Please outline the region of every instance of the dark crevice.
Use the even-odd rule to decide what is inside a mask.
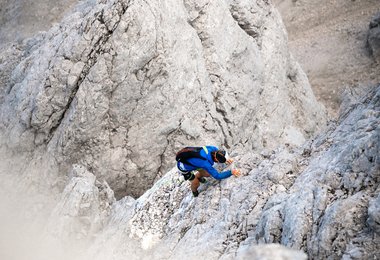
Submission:
[[[256,40],[260,35],[259,30],[260,32],[260,26],[258,26],[254,24],[249,20],[245,19],[245,18],[238,15],[239,11],[239,7],[234,5],[231,5],[230,7],[230,11],[231,17],[235,20],[238,25],[242,30],[244,32],[249,36]]]
[[[122,12],[119,16],[119,20],[115,24],[112,30],[106,29],[102,36],[97,40],[88,56],[87,57],[87,61],[78,80],[71,93],[67,103],[63,110],[64,111],[61,116],[58,120],[56,125],[50,129],[48,136],[49,141],[50,141],[55,132],[61,124],[75,97],[80,86],[83,82],[89,73],[91,69],[97,61],[98,56],[104,53],[104,46],[108,41],[117,27],[120,22],[121,18],[127,10],[129,6],[122,4]],[[103,10],[95,14],[95,18],[92,23],[96,20],[106,27],[107,29],[108,27],[104,19],[104,8]]]

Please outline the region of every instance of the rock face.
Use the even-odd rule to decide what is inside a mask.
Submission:
[[[278,13],[268,1],[184,1],[172,0],[147,2],[141,1],[113,0],[113,1],[83,1],[73,13],[49,31],[22,43],[9,45],[1,51],[1,107],[0,122],[2,147],[6,147],[18,153],[44,150],[55,158],[61,174],[66,174],[74,164],[81,164],[101,180],[106,180],[119,198],[126,194],[138,197],[172,166],[174,152],[184,145],[215,144],[236,150],[257,151],[264,148],[273,149],[279,144],[299,145],[325,124],[325,111],[315,100],[305,75],[289,53],[287,46],[287,36]]]
[[[375,259],[380,256],[379,223],[380,139],[380,85],[357,102],[350,105],[337,123],[330,125],[329,130],[300,149],[279,148],[268,156],[260,157],[240,158],[238,162],[253,169],[240,178],[232,177],[221,182],[211,181],[200,188],[201,192],[198,198],[192,198],[188,182],[183,182],[174,169],[168,173],[140,198],[135,201],[127,200],[117,201],[110,220],[90,252],[100,259],[107,259],[111,255],[111,259],[121,259],[133,252],[131,257],[151,259],[196,259],[201,255],[206,259],[249,259],[256,259],[265,248],[255,249],[258,244],[279,243],[287,247],[304,251],[312,259]],[[305,259],[299,252],[291,252],[291,257],[285,258],[285,251],[282,259]]]
[[[72,177],[66,186],[59,201],[53,210],[50,218],[52,222],[48,224],[48,229],[58,237],[66,239],[72,239],[72,237],[80,240],[94,234],[101,229],[104,225],[103,221],[107,218],[111,210],[111,205],[115,202],[114,193],[109,187],[107,183],[101,183],[96,180],[95,176],[82,167],[75,164],[72,171]],[[74,234],[70,234],[72,230]]]
[[[1,179],[15,176],[15,181],[38,190],[43,181],[54,195],[48,221],[43,224],[47,242],[52,236],[64,253],[84,259],[196,259],[200,256],[206,259],[306,259],[368,259],[380,257],[379,227],[380,129],[380,87],[370,90],[362,98],[348,95],[339,120],[330,124],[327,130],[305,143],[326,121],[324,109],[315,101],[306,77],[287,49],[286,34],[278,14],[269,1],[207,1],[177,0],[155,1],[100,0],[83,2],[57,26],[22,43],[13,43],[1,49],[0,76]],[[244,176],[221,181],[211,180],[200,187],[200,197],[193,198],[188,185],[173,167],[173,154],[182,145],[216,144],[230,149]],[[31,207],[38,211],[44,207],[43,198],[38,197],[39,203]],[[11,161],[14,155],[20,156],[19,161]]]
[[[380,63],[380,13],[378,13],[378,14],[374,16],[370,23],[369,28],[369,30],[367,38],[367,42],[370,49],[371,54],[372,54],[377,62]]]

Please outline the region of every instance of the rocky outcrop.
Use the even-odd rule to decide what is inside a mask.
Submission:
[[[324,125],[326,119],[324,110],[317,102],[312,93],[306,77],[288,51],[286,33],[278,13],[268,1],[182,1],[172,0],[147,2],[143,1],[114,0],[110,1],[83,1],[73,13],[49,31],[22,45],[12,44],[1,53],[1,107],[0,122],[2,146],[19,153],[45,149],[46,153],[52,156],[59,166],[58,172],[64,176],[74,164],[83,165],[100,180],[106,180],[119,199],[125,195],[139,196],[172,166],[174,152],[185,145],[215,144],[236,150],[255,151],[274,148],[279,144],[299,145]]]
[[[377,13],[372,19],[369,25],[369,30],[367,38],[367,43],[369,47],[370,52],[374,57],[377,62],[380,63],[380,13]]]
[[[268,1],[208,1],[178,0],[154,1],[103,0],[82,2],[73,13],[52,29],[20,44],[14,43],[2,48],[0,80],[1,89],[0,102],[1,154],[7,164],[0,172],[2,179],[14,175],[17,184],[34,187],[41,196],[26,215],[33,216],[45,206],[40,187],[42,182],[55,197],[48,204],[49,221],[43,223],[45,239],[49,242],[52,236],[55,245],[71,256],[87,259],[197,259],[201,256],[206,259],[305,259],[305,254],[314,259],[367,259],[379,257],[379,159],[380,87],[369,91],[362,98],[347,96],[338,121],[331,123],[326,131],[305,143],[326,121],[324,110],[315,100],[306,77],[287,49],[286,34],[278,14]],[[240,178],[233,177],[221,181],[211,180],[201,186],[199,197],[193,198],[188,185],[173,167],[173,154],[181,145],[216,144],[229,148],[243,174]],[[17,162],[13,161],[15,154],[21,158]],[[16,189],[12,182],[8,190]]]
[[[110,220],[90,251],[98,259],[106,259],[111,255],[116,259],[128,256],[139,258],[160,259],[196,259],[201,255],[207,259],[245,259],[245,253],[255,251],[258,244],[279,243],[287,247],[304,251],[312,259],[373,259],[380,256],[378,235],[379,229],[379,191],[380,165],[379,161],[380,85],[342,110],[347,112],[336,123],[330,125],[329,130],[309,142],[300,149],[280,148],[272,152],[247,158],[241,157],[237,161],[247,169],[243,177],[220,181],[211,180],[200,188],[201,192],[198,198],[192,198],[188,182],[184,182],[175,169],[169,172],[141,197],[134,201],[126,198],[116,202]],[[304,259],[301,255],[292,255],[291,259]]]
[[[74,239],[82,241],[96,234],[104,226],[104,222],[110,213],[112,204],[115,202],[114,194],[106,182],[101,183],[96,180],[95,176],[79,165],[74,165],[71,175],[72,177],[62,193],[60,200],[52,211],[50,218],[50,223],[46,226],[50,233],[64,240],[69,240]]]

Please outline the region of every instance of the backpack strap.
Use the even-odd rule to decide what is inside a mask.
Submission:
[[[191,164],[188,160],[192,158],[198,158],[204,160],[208,160],[199,154],[202,149],[208,154],[208,151],[206,147],[205,146],[203,147],[186,147],[182,149],[177,153],[176,157],[176,161],[181,162],[188,165],[195,167],[198,167],[195,165]]]

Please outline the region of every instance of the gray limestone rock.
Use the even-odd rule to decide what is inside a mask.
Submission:
[[[263,149],[275,149],[279,143],[298,146],[324,126],[326,118],[325,111],[315,98],[305,75],[288,51],[286,30],[277,11],[268,1],[181,1],[175,0],[147,2],[143,1],[114,0],[110,1],[85,1],[53,28],[14,50],[12,45],[1,53],[0,125],[2,146],[21,152],[44,148],[56,158],[61,173],[65,174],[73,164],[82,164],[100,180],[106,180],[119,198],[127,194],[138,197],[171,167],[175,153],[181,146],[211,144],[253,152]]]
[[[191,195],[188,182],[184,182],[175,169],[170,171],[142,196],[127,207],[119,207],[113,213],[113,219],[123,219],[106,226],[94,250],[99,253],[99,248],[106,248],[116,256],[121,257],[131,250],[131,244],[107,243],[108,238],[117,237],[121,241],[132,239],[139,256],[154,259],[197,259],[200,255],[207,259],[231,259],[251,257],[264,257],[271,253],[265,248],[277,246],[256,246],[261,244],[279,243],[289,248],[301,250],[313,259],[372,259],[380,256],[378,234],[378,214],[380,166],[379,161],[380,85],[350,106],[349,112],[316,139],[309,141],[302,149],[291,149],[284,147],[263,158],[259,164],[246,174],[239,178],[232,177],[221,181],[211,180],[200,188],[200,194],[196,199]],[[286,259],[306,259],[301,252],[290,252],[285,250],[282,256]],[[274,178],[273,171],[279,171],[282,178]],[[281,249],[272,253],[282,255]],[[104,259],[105,255],[101,254],[98,259]],[[281,257],[276,254],[266,257]]]
[[[368,211],[368,217],[367,222],[372,231],[379,235],[380,231],[380,195],[376,196],[378,197],[372,199],[369,204]]]
[[[78,165],[74,165],[70,175],[72,176],[69,182],[66,186],[50,217],[50,221],[47,226],[47,232],[64,240],[73,240],[82,241],[93,236],[102,229],[109,214],[110,214],[112,205],[115,201],[114,194],[106,182],[100,183],[93,174],[88,171],[82,166]]]
[[[17,168],[19,180],[25,185],[55,178],[57,183],[46,185],[60,191],[61,195],[51,213],[45,233],[59,240],[79,242],[84,259],[197,259],[201,256],[206,259],[305,259],[305,254],[312,259],[371,259],[380,257],[379,229],[380,127],[380,87],[369,90],[364,96],[348,98],[339,120],[330,124],[327,130],[304,143],[326,123],[325,110],[316,102],[305,75],[288,51],[286,33],[278,13],[268,1],[208,1],[178,0],[156,1],[99,0],[83,2],[59,24],[50,30],[20,44],[8,45],[1,53],[0,135],[1,152],[10,151],[7,164],[15,154],[23,158]],[[173,167],[175,151],[185,145],[201,145],[210,143],[229,148],[235,158],[235,167],[242,168],[242,176],[219,181],[211,179],[199,188],[200,196],[194,199],[189,189],[189,184]],[[44,171],[29,171],[37,163]]]
[[[248,260],[292,260],[290,259],[299,260],[306,260],[307,258],[306,254],[302,252],[284,247],[277,244],[267,244],[269,245],[253,246],[246,250],[240,250],[237,255],[235,259]]]
[[[369,31],[367,37],[367,42],[370,52],[374,57],[377,62],[380,63],[380,13],[377,13],[372,19],[369,25]]]

